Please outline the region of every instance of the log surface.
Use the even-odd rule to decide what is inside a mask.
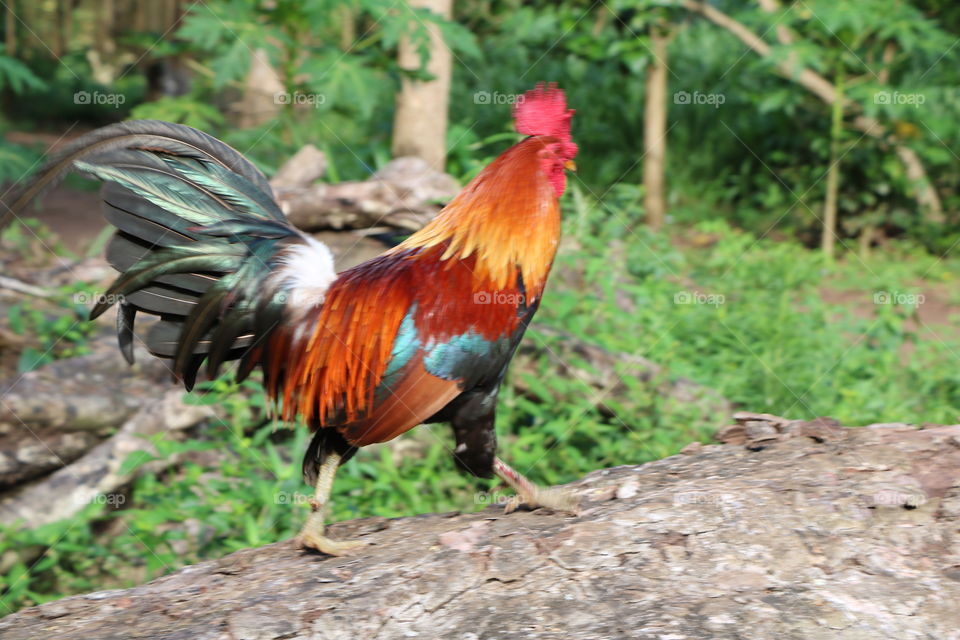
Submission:
[[[849,429],[747,413],[738,418],[743,444],[691,445],[680,455],[647,464],[596,471],[574,485],[586,507],[579,518],[539,511],[504,514],[494,505],[479,513],[360,520],[333,526],[333,537],[360,537],[373,544],[357,557],[331,558],[301,552],[285,541],[186,568],[137,588],[71,597],[13,614],[0,621],[0,637],[11,640],[40,638],[230,640],[393,638],[519,639],[536,638],[640,638],[679,640],[698,638],[816,638],[821,639],[958,638],[960,587],[960,425],[918,429],[898,424]]]

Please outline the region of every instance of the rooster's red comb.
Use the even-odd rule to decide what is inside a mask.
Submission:
[[[552,136],[563,142],[571,142],[570,122],[575,110],[568,109],[564,92],[553,83],[545,84],[540,82],[534,89],[527,91],[515,105],[513,111],[513,115],[517,131],[523,135],[540,136]]]

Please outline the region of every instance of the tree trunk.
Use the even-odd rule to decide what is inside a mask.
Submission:
[[[16,15],[15,4],[16,0],[6,0],[5,40],[4,41],[6,55],[13,57],[17,54],[16,31]]]
[[[650,44],[651,60],[647,67],[644,121],[644,163],[643,168],[644,202],[647,223],[654,230],[660,230],[665,222],[666,212],[665,187],[664,182],[667,127],[667,47],[670,37],[659,27],[655,25],[650,28]]]
[[[143,32],[147,30],[148,26],[148,11],[149,5],[146,3],[136,2],[132,5],[133,15],[133,28],[134,32]]]
[[[230,106],[230,122],[241,129],[258,126],[274,118],[286,107],[290,109],[294,109],[293,95],[285,89],[291,85],[285,85],[279,73],[272,65],[266,49],[258,49],[253,52],[249,70],[243,84],[242,97]]]
[[[876,231],[876,226],[872,224],[866,224],[861,231],[858,240],[858,252],[861,260],[865,262],[869,260],[871,256],[871,247]]]
[[[61,45],[63,54],[69,53],[74,33],[74,14],[75,4],[74,0],[62,0],[60,23],[60,31]]]
[[[340,21],[340,47],[342,51],[349,52],[353,47],[356,42],[356,18],[353,7],[344,3],[338,9]]]
[[[359,538],[371,543],[352,557],[331,558],[297,550],[291,542],[281,542],[207,561],[133,588],[71,597],[20,611],[0,620],[0,635],[6,640],[71,639],[128,640],[134,638],[368,640],[403,638],[509,639],[694,638],[788,639],[956,638],[960,581],[956,537],[960,500],[956,479],[960,470],[960,425],[928,428],[889,424],[853,429],[838,428],[828,420],[792,421],[766,415],[742,414],[723,439],[731,444],[687,447],[684,454],[646,464],[596,471],[571,486],[583,501],[579,518],[544,511],[503,513],[501,491],[477,491],[476,503],[491,505],[481,513],[424,515],[392,519],[377,517],[332,525],[332,537]]]
[[[66,43],[64,42],[65,30],[65,23],[69,18],[64,6],[64,0],[54,0],[54,11],[52,49],[53,56],[59,60],[64,54],[66,50]]]
[[[840,144],[843,133],[843,97],[844,83],[843,72],[839,64],[837,82],[838,98],[832,105],[829,164],[827,173],[826,194],[825,200],[821,248],[828,263],[833,262],[835,251],[835,239],[837,235],[837,212],[840,172],[840,163],[842,158]]]
[[[97,36],[97,40],[95,44],[96,50],[101,53],[101,60],[105,60],[114,54],[116,49],[116,45],[113,36],[113,29],[115,17],[115,11],[114,0],[100,0],[99,7],[100,11],[97,17],[97,23],[95,27]]]
[[[430,40],[429,50],[430,54],[426,69],[434,78],[428,82],[403,77],[400,91],[397,97],[392,146],[393,157],[412,156],[423,158],[432,169],[442,171],[445,165],[447,116],[452,69],[452,55],[435,24],[427,23]],[[400,42],[398,60],[401,69],[415,71],[421,68],[421,56],[409,38],[404,38]],[[425,8],[446,19],[452,16],[452,0],[408,0],[411,8]]]

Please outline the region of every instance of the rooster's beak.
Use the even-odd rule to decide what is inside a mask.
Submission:
[[[576,172],[577,168],[575,163],[573,160],[569,160],[565,162],[564,167],[567,170],[574,172]]]

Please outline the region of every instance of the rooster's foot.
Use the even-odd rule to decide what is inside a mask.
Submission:
[[[516,495],[505,503],[504,514],[509,514],[524,505],[531,509],[544,508],[573,515],[580,515],[579,498],[573,491],[556,487],[542,488],[537,487],[530,495]]]
[[[368,543],[361,540],[334,540],[324,535],[325,531],[322,508],[311,512],[296,539],[297,545],[301,548],[314,550],[332,556],[345,556]]]
[[[311,532],[302,532],[297,538],[297,542],[300,547],[306,549],[311,549],[330,556],[342,556],[347,555],[359,548],[365,546],[367,542],[360,540],[333,540],[323,535],[319,535]]]
[[[517,495],[505,504],[505,513],[509,514],[517,509],[521,505],[526,505],[532,509],[545,508],[574,515],[580,515],[579,498],[572,490],[558,487],[541,488],[498,458],[494,459],[494,473],[516,491]]]

